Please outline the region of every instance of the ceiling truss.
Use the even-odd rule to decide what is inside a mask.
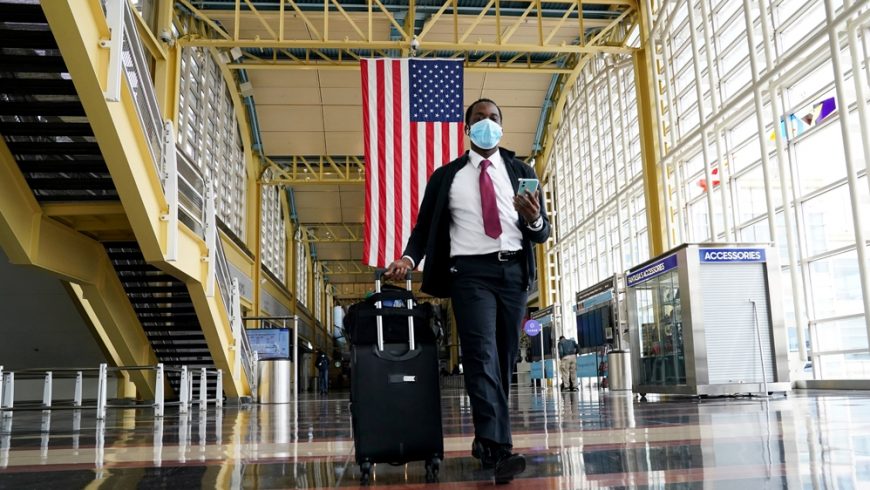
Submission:
[[[524,4],[525,8],[503,7],[499,0],[489,0],[484,7],[463,6],[461,0],[440,0],[440,5],[417,5],[415,0],[399,3],[377,0],[350,3],[337,0],[257,0],[176,0],[180,9],[209,26],[214,35],[210,37],[189,34],[178,40],[182,45],[236,49],[228,66],[233,69],[357,69],[361,57],[445,57],[465,60],[467,71],[508,71],[538,73],[569,74],[583,54],[632,52],[619,39],[620,27],[632,24],[637,11],[636,0],[520,0],[510,4]],[[301,19],[309,39],[301,39],[287,32],[292,25],[298,25]],[[389,26],[390,34],[387,38],[377,26]],[[516,35],[534,29],[533,37]],[[244,21],[257,29],[241,29]]]
[[[363,184],[365,180],[365,165],[363,156],[340,156],[321,155],[317,156],[292,156],[276,158],[264,158],[272,171],[264,176],[264,184],[273,185],[316,184]]]

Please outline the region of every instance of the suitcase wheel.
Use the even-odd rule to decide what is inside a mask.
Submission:
[[[438,476],[440,468],[441,461],[439,457],[435,457],[426,461],[426,483],[433,483],[438,481]]]
[[[372,466],[370,462],[367,461],[360,464],[360,485],[369,485],[370,481]]]

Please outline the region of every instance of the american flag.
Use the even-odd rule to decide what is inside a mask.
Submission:
[[[362,59],[361,70],[366,176],[365,228],[363,262],[374,267],[384,267],[399,257],[415,223],[427,181],[434,169],[458,157],[464,150],[463,115],[463,62],[459,60],[419,59]]]

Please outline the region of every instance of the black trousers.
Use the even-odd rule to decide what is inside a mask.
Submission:
[[[461,345],[466,388],[470,399],[476,437],[487,439],[500,444],[512,445],[508,404],[512,374],[517,356],[521,324],[526,309],[527,293],[524,278],[524,263],[520,258],[501,263],[492,255],[455,257],[452,261],[451,298]]]

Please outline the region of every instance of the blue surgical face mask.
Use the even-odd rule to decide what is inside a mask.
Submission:
[[[482,119],[470,127],[470,137],[472,142],[478,147],[485,150],[491,149],[497,146],[503,134],[503,129],[499,124],[489,119]]]

